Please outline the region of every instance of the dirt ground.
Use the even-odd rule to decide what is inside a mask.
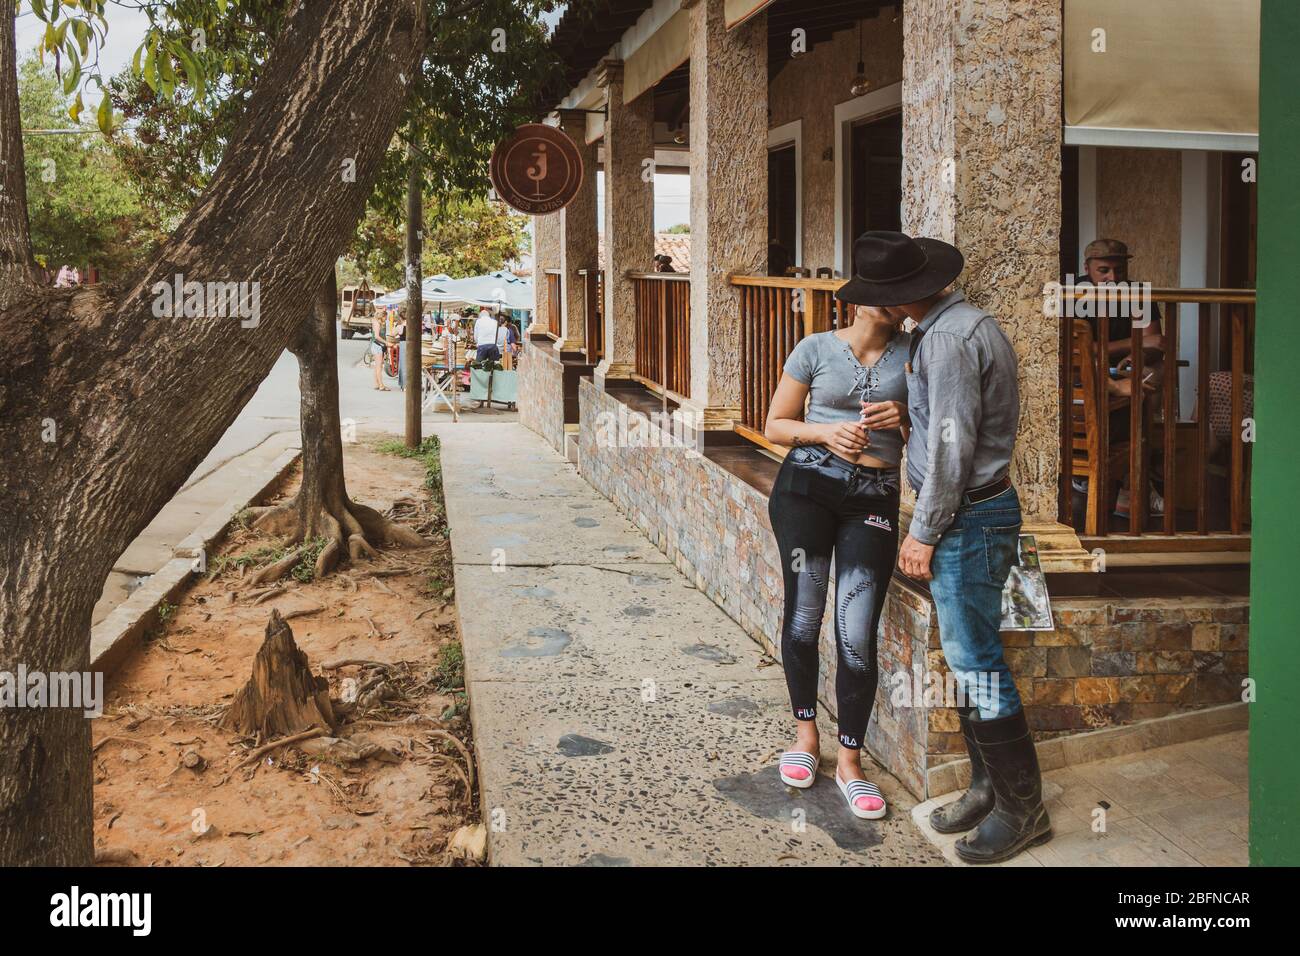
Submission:
[[[137,865],[442,865],[464,858],[447,843],[464,826],[456,843],[480,832],[469,749],[471,744],[451,589],[451,566],[440,492],[425,488],[425,462],[381,452],[373,438],[344,446],[349,495],[420,531],[431,543],[426,549],[380,549],[378,560],[346,564],[320,582],[285,577],[282,588],[264,595],[244,582],[260,562],[235,561],[276,543],[249,530],[234,531],[146,647],[110,680],[104,717],[95,721],[95,844],[99,859]],[[331,698],[348,712],[337,742],[313,740],[274,751],[248,766],[239,766],[260,742],[215,727],[226,705],[248,679],[273,607],[285,616],[314,673],[329,678]],[[279,500],[293,495],[300,476],[287,478]]]

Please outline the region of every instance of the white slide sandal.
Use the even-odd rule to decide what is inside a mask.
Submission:
[[[844,795],[849,808],[854,815],[861,819],[879,819],[885,817],[887,810],[887,806],[882,793],[874,784],[864,780],[851,780],[846,783],[841,780],[837,771],[835,779],[840,791]],[[858,800],[865,798],[873,798],[880,801],[880,806],[876,809],[864,809],[858,805]]]
[[[816,779],[819,760],[818,756],[807,752],[790,751],[782,754],[779,762],[778,771],[782,782],[789,786],[801,789],[811,788]],[[802,779],[787,775],[786,770],[787,766],[791,769],[799,769],[807,771],[807,776]]]

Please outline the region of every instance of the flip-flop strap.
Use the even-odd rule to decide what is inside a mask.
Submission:
[[[801,767],[815,773],[818,765],[818,759],[811,754],[806,752],[785,752],[780,759],[780,766],[786,766]]]
[[[872,797],[883,800],[883,795],[875,785],[867,781],[855,779],[847,782],[847,798],[852,803],[863,797]]]

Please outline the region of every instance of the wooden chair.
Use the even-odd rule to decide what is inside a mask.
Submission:
[[[1084,534],[1091,536],[1098,535],[1105,520],[1114,507],[1120,484],[1127,473],[1130,446],[1128,441],[1109,442],[1109,449],[1102,450],[1099,423],[1099,387],[1096,349],[1090,324],[1077,318],[1073,323],[1073,342],[1071,364],[1072,395],[1071,412],[1072,446],[1072,476],[1088,478],[1088,488]],[[1121,396],[1108,396],[1106,414],[1129,406],[1129,398]],[[1106,463],[1107,487],[1102,490],[1101,477],[1103,454]]]

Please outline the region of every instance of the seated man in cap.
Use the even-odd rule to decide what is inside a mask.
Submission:
[[[1136,318],[1140,324],[1148,307],[1151,311],[1150,320],[1143,325],[1139,324],[1145,369],[1143,387],[1148,392],[1154,390],[1163,371],[1164,343],[1160,313],[1155,303],[1136,303],[1134,307],[1113,309],[1108,317],[1107,334],[1109,363],[1121,373],[1132,366],[1132,332]],[[1090,284],[1100,287],[1125,284],[1129,281],[1128,262],[1132,257],[1123,241],[1101,238],[1087,244],[1084,261],[1085,279],[1079,285]],[[1108,379],[1108,389],[1111,394],[1127,395],[1132,393],[1132,381],[1121,374]],[[1090,316],[1089,320],[1093,327],[1094,335],[1098,334],[1097,316]]]
[[[1098,296],[1098,307],[1088,319],[1098,339],[1099,317],[1107,317],[1107,345],[1108,365],[1115,371],[1105,379],[1110,395],[1129,396],[1133,395],[1133,351],[1132,333],[1136,324],[1140,331],[1139,340],[1143,349],[1142,400],[1144,405],[1162,383],[1165,367],[1165,345],[1160,311],[1154,302],[1136,302],[1127,308],[1122,301],[1113,307],[1104,296]],[[1080,285],[1089,284],[1102,287],[1129,283],[1128,266],[1131,256],[1124,241],[1100,238],[1089,243],[1085,250],[1085,279]],[[1131,421],[1128,406],[1110,412],[1108,434],[1112,442],[1128,441],[1130,437]],[[1153,474],[1149,494],[1148,515],[1163,514],[1164,502],[1158,486],[1158,478]],[[1128,516],[1129,491],[1126,478],[1117,502],[1116,515]],[[1075,478],[1076,490],[1086,491],[1086,480]],[[1150,313],[1149,321],[1144,321],[1148,309]]]

